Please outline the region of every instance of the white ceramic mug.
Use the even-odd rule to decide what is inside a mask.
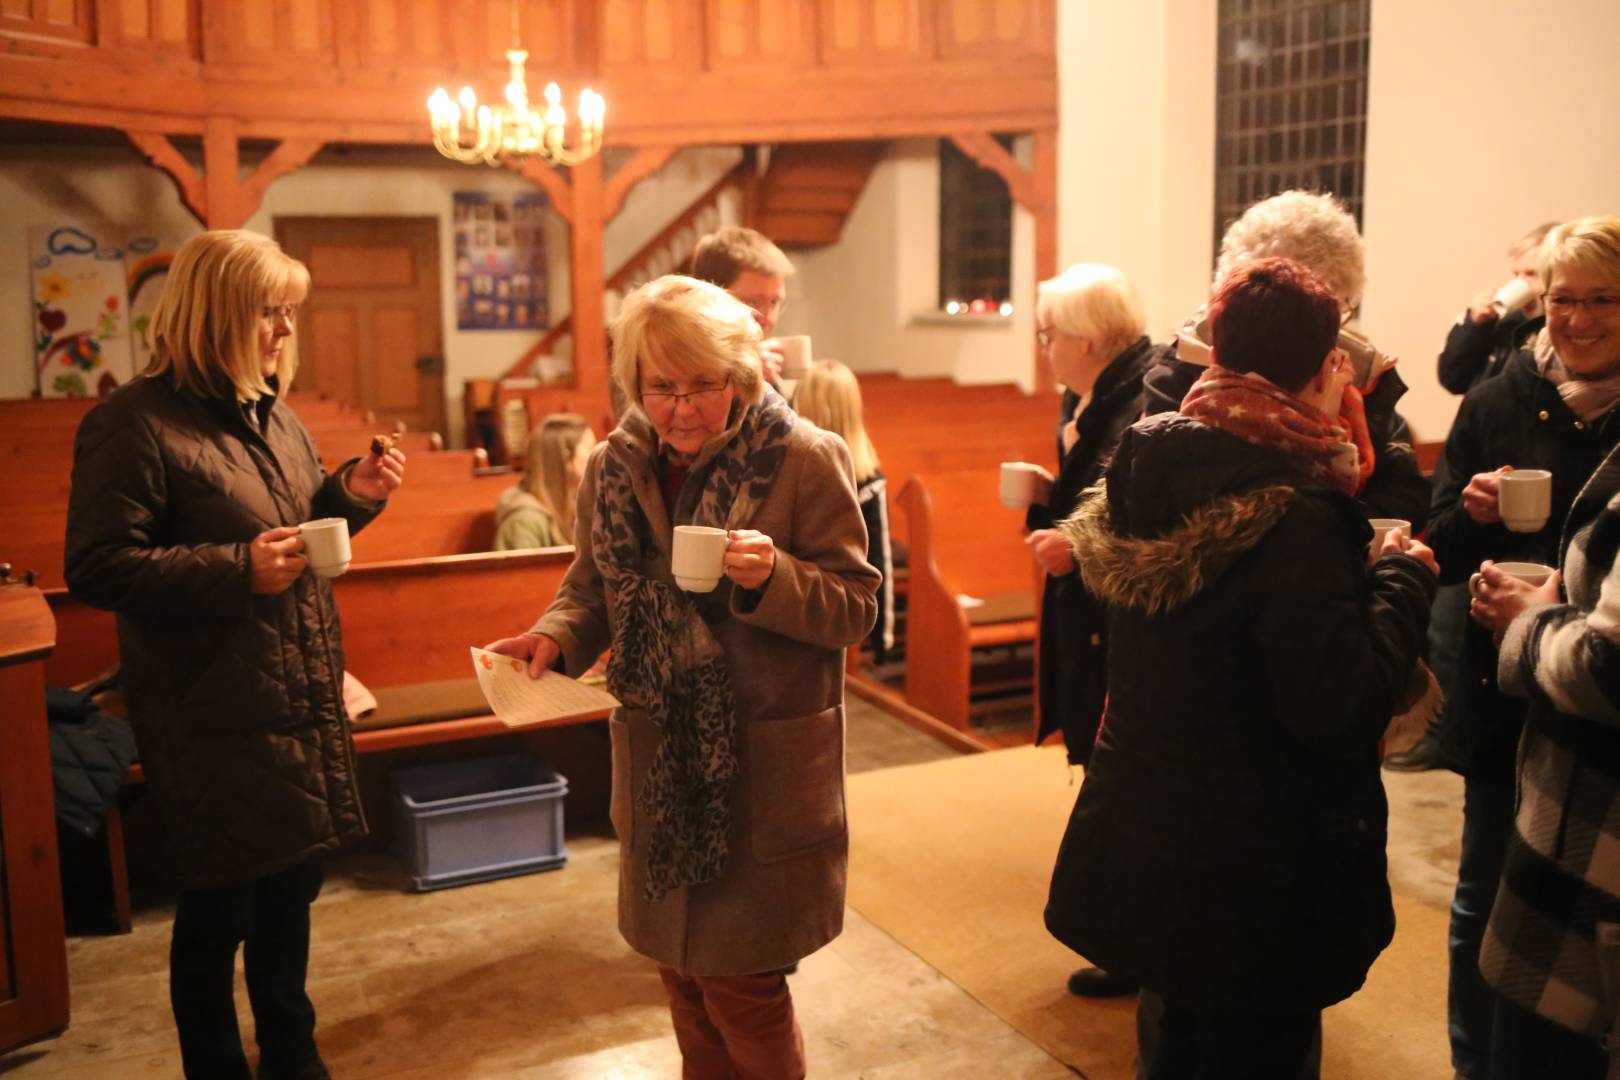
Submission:
[[[1040,466],[1025,462],[1004,462],[1001,466],[999,492],[1002,503],[1010,509],[1022,509],[1045,500],[1050,486],[1044,470]]]
[[[727,530],[703,526],[681,525],[674,528],[671,564],[676,583],[684,590],[692,592],[710,592],[717,586],[724,572],[724,557],[729,543]]]
[[[348,524],[345,519],[333,517],[314,520],[301,524],[299,534],[305,545],[304,554],[312,571],[320,577],[331,578],[341,575],[348,569],[352,558]]]
[[[1544,564],[1524,562],[1499,562],[1494,564],[1496,568],[1533,586],[1539,586],[1545,583],[1554,572],[1554,568]],[[1468,588],[1470,595],[1478,596],[1478,586],[1482,576],[1478,572],[1469,577]]]
[[[1525,307],[1531,302],[1534,294],[1530,285],[1523,278],[1515,277],[1500,288],[1494,294],[1491,305],[1498,317],[1504,317]]]
[[[782,378],[801,380],[809,371],[812,361],[811,337],[807,335],[790,335],[777,338],[777,346],[783,357]]]
[[[1540,469],[1517,469],[1499,474],[1498,512],[1509,530],[1527,533],[1539,531],[1547,522],[1551,508],[1551,472]]]
[[[1373,518],[1368,520],[1374,531],[1374,536],[1370,546],[1371,551],[1375,557],[1382,551],[1385,539],[1389,532],[1399,529],[1403,532],[1405,538],[1408,542],[1412,535],[1412,527],[1409,521],[1402,519]],[[1406,543],[1402,543],[1402,551],[1407,547]]]

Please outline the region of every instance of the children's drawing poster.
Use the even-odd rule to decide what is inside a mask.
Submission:
[[[132,365],[135,374],[146,370],[152,357],[151,320],[176,250],[186,237],[178,235],[135,231],[126,235],[123,242]]]
[[[475,192],[453,194],[457,321],[458,329],[546,329],[549,324],[549,298],[546,235],[547,199],[543,193],[495,194]]]
[[[74,225],[34,226],[28,235],[34,310],[34,354],[37,388],[43,397],[82,397],[106,395],[133,376],[123,238],[98,235],[96,231]]]

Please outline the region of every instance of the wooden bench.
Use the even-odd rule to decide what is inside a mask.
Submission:
[[[362,766],[360,780],[373,824],[386,831],[386,778],[389,765],[423,759],[411,751],[474,740],[493,745],[606,718],[607,710],[584,712],[514,731],[490,713],[471,671],[469,647],[526,630],[554,596],[573,555],[570,548],[357,564],[332,583],[344,631],[346,667],[364,682],[378,700],[376,712],[352,722],[354,748],[361,757],[381,762],[375,767]],[[46,678],[53,685],[72,685],[97,676],[118,659],[115,616],[80,603],[59,588],[45,594],[57,627],[58,647],[47,661]],[[116,916],[123,932],[131,925],[122,815],[115,809],[108,817],[107,834]],[[565,749],[576,756],[595,756],[598,770],[607,768],[605,739]],[[133,785],[144,780],[138,765],[129,778]]]
[[[998,498],[999,467],[911,476],[901,493],[901,505],[909,523],[910,573],[905,695],[908,702],[961,732],[969,729],[975,654],[994,649],[1006,652],[1034,643],[1037,634],[1036,597],[1038,570],[1022,539],[1023,512],[1004,508]],[[1030,689],[1031,671],[1014,663],[1013,673],[976,687],[982,693]]]

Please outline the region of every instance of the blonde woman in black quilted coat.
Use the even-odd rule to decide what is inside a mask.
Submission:
[[[260,1079],[326,1077],[314,1038],[315,1014],[304,988],[309,946],[309,909],[322,883],[321,856],[365,832],[342,693],[343,647],[331,586],[306,568],[297,523],[337,515],[358,531],[403,481],[404,455],[367,453],[328,475],[306,430],[279,396],[295,375],[291,337],[309,273],[268,239],[245,231],[211,231],[190,239],[177,252],[153,321],[154,361],[146,371],[85,416],[75,442],[65,567],[70,592],[86,603],[116,612],[125,691],[146,777],[159,804],[180,888],[170,959],[172,1000],[186,1077],[250,1078],[237,1024],[232,985],[236,948],[243,944],[247,987],[256,1022]]]

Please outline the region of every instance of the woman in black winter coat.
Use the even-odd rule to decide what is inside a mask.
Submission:
[[[122,684],[146,775],[157,800],[180,888],[170,958],[171,997],[186,1077],[232,1080],[252,1077],[239,1034],[232,989],[236,952],[242,946],[247,990],[255,1018],[259,1080],[316,1080],[327,1075],[314,1039],[315,1011],[305,991],[312,903],[322,886],[321,857],[366,832],[342,694],[343,646],[331,584],[306,566],[299,523],[341,516],[354,532],[373,519],[403,480],[405,458],[399,450],[374,450],[328,474],[307,431],[279,396],[295,375],[291,337],[309,273],[268,238],[235,229],[197,234],[178,249],[153,319],[154,360],[149,369],[87,414],[76,435],[65,553],[66,584],[78,600],[117,613]]]
[[[1354,993],[1394,930],[1385,867],[1386,804],[1379,774],[1378,743],[1420,654],[1437,573],[1428,549],[1393,532],[1369,569],[1370,528],[1351,493],[1362,477],[1361,453],[1335,416],[1349,371],[1337,349],[1338,307],[1326,285],[1288,259],[1265,259],[1238,269],[1217,293],[1210,308],[1217,359],[1175,415],[1153,416],[1126,431],[1101,490],[1064,525],[1086,585],[1110,605],[1109,701],[1107,714],[1055,866],[1046,920],[1055,936],[1092,960],[1156,993],[1165,1005],[1154,1035],[1152,1077],[1229,1076],[1298,1080],[1319,1030],[1321,1009]]]

